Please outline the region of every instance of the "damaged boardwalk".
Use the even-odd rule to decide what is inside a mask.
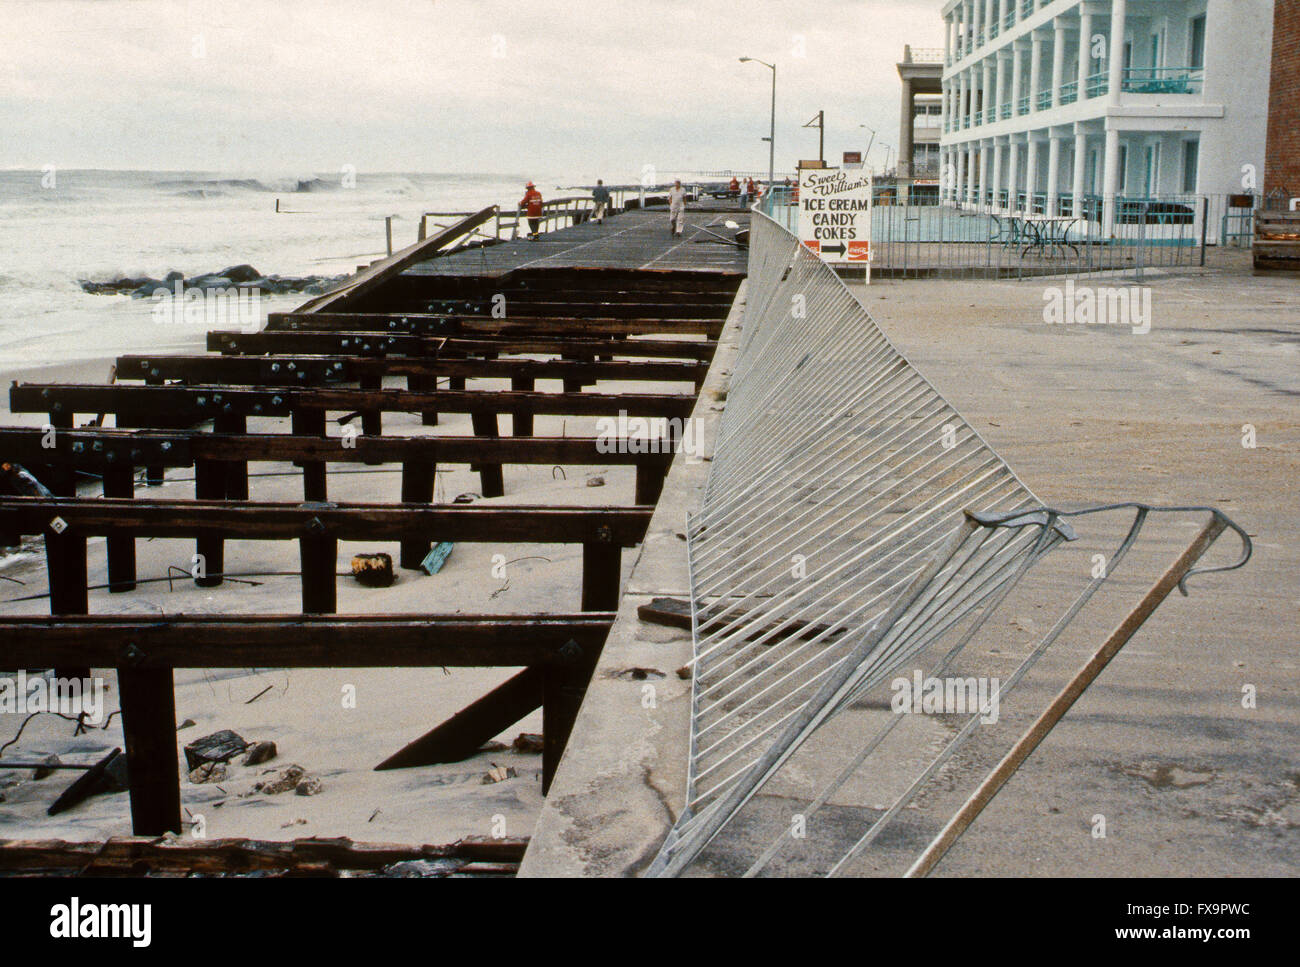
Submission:
[[[488,209],[360,271],[342,286],[288,313],[272,314],[262,332],[211,332],[206,354],[120,357],[112,385],[16,383],[10,389],[11,412],[46,415],[48,427],[0,427],[0,458],[31,469],[52,495],[0,498],[0,535],[44,538],[51,617],[0,615],[0,668],[55,667],[61,677],[86,676],[92,666],[117,668],[134,834],[153,837],[182,829],[173,672],[175,668],[492,666],[524,669],[376,766],[391,769],[460,760],[540,706],[544,719],[542,790],[548,789],[619,602],[622,552],[641,541],[745,271],[745,250],[733,240],[744,214],[692,209],[684,238],[672,238],[663,213],[629,210],[600,225],[585,221],[534,240],[465,244],[495,209]],[[338,541],[397,542],[401,569],[429,568],[441,542],[581,545],[581,586],[553,588],[553,611],[523,614],[337,614]],[[227,543],[297,541],[300,561],[301,614],[115,615],[94,613],[87,563],[87,540],[104,537],[109,595],[129,595],[137,587],[137,541],[154,538],[193,540],[198,587],[223,586]],[[634,503],[595,507],[435,503],[435,473],[447,464],[468,464],[479,476],[482,498],[507,496],[512,465],[635,467]],[[400,470],[399,502],[343,502],[331,498],[331,472],[349,464]],[[539,418],[659,419],[668,430],[656,447],[628,438],[539,432]],[[250,464],[289,463],[301,478],[301,501],[268,500],[250,480]],[[146,493],[178,468],[193,468],[193,499],[150,499]],[[417,414],[423,433],[385,436],[386,414]],[[102,477],[102,494],[78,491],[83,475]]]

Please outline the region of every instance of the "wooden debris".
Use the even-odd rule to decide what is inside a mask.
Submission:
[[[241,736],[230,730],[222,730],[197,739],[184,747],[187,769],[191,772],[206,763],[223,763],[246,750],[248,744]]]
[[[395,579],[391,555],[384,553],[356,554],[351,560],[351,573],[360,585],[370,587],[390,587]]]

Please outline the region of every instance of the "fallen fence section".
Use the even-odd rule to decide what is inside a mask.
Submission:
[[[779,225],[756,212],[752,220],[748,312],[702,504],[687,526],[694,650],[690,762],[685,806],[647,873],[681,875],[819,729],[946,636],[957,636],[937,670],[947,667],[1034,562],[1074,534],[1061,512],[1047,510],[978,434],[895,349],[835,274]],[[847,759],[839,775],[808,807],[814,812],[853,774],[902,716],[897,716],[862,748],[856,727],[840,725],[824,755]],[[749,814],[735,840],[774,841],[749,867],[751,876],[762,870],[791,837],[788,816],[775,821]],[[968,727],[860,841],[819,867],[836,872],[862,850],[970,733]],[[1224,527],[1236,528],[1250,552],[1245,534],[1216,512],[1211,535],[1181,560],[1178,584]],[[1016,681],[1064,628],[1100,584],[1095,580],[1016,674]],[[1130,546],[1150,508],[1141,508],[1120,555]]]

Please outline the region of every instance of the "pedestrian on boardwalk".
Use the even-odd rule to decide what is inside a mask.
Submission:
[[[529,181],[526,186],[526,192],[518,207],[527,215],[530,229],[528,236],[529,240],[537,240],[540,235],[540,227],[543,210],[543,199],[541,194],[536,188],[533,182]]]
[[[595,187],[592,192],[592,196],[595,206],[593,217],[593,221],[598,224],[602,224],[608,210],[611,199],[610,192],[603,184],[603,180],[598,179]]]
[[[730,181],[728,187],[728,197],[739,197],[740,193],[740,185],[738,180],[734,175]]]
[[[742,207],[747,207],[753,201],[757,199],[758,191],[757,187],[752,177],[747,179],[745,187],[745,202]]]
[[[679,178],[674,183],[668,194],[669,201],[670,231],[673,237],[679,237],[684,234],[686,193]]]

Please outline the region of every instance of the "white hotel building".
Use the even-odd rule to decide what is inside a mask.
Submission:
[[[1262,177],[1267,117],[1273,0],[950,0],[943,8],[946,36],[943,82],[944,124],[940,143],[943,201],[993,210],[1088,216],[1099,223],[1103,238],[1115,234],[1117,196],[1123,222],[1126,200],[1248,192],[1249,165]]]

